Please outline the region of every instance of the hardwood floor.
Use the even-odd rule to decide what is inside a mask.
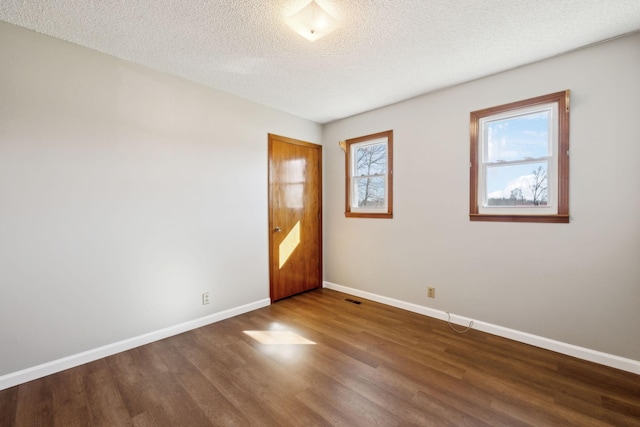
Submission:
[[[18,386],[0,392],[0,426],[241,426],[320,426],[331,425],[354,426],[640,426],[640,376],[583,361],[473,330],[465,334],[454,333],[445,322],[358,298],[359,305],[344,301],[347,295],[324,289],[276,302],[270,306]],[[242,332],[247,330],[288,330],[316,343],[309,345],[263,345]]]

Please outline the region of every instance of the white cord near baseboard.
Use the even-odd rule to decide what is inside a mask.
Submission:
[[[463,330],[459,330],[454,327],[450,320],[451,315],[449,314],[451,313],[447,312],[446,311],[448,318],[447,322],[452,330],[460,334],[468,332],[472,327],[475,321],[471,320],[467,328]]]

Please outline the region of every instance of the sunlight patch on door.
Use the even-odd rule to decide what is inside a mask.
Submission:
[[[279,268],[281,269],[287,261],[294,251],[300,242],[300,223],[299,220],[279,246]]]
[[[290,331],[243,331],[243,332],[262,344],[273,345],[312,345],[316,343],[305,338]]]

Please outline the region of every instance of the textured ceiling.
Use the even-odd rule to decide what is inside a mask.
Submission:
[[[322,123],[328,122],[535,61],[640,29],[640,0],[316,0],[341,23],[337,30],[312,43],[293,32],[282,19],[304,7],[308,0],[0,0],[0,20],[21,26],[178,76]]]

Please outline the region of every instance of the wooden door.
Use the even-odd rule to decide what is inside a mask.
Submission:
[[[270,295],[272,302],[309,290],[321,287],[322,283],[322,215],[321,146],[275,135],[269,134],[269,206],[270,252]]]

